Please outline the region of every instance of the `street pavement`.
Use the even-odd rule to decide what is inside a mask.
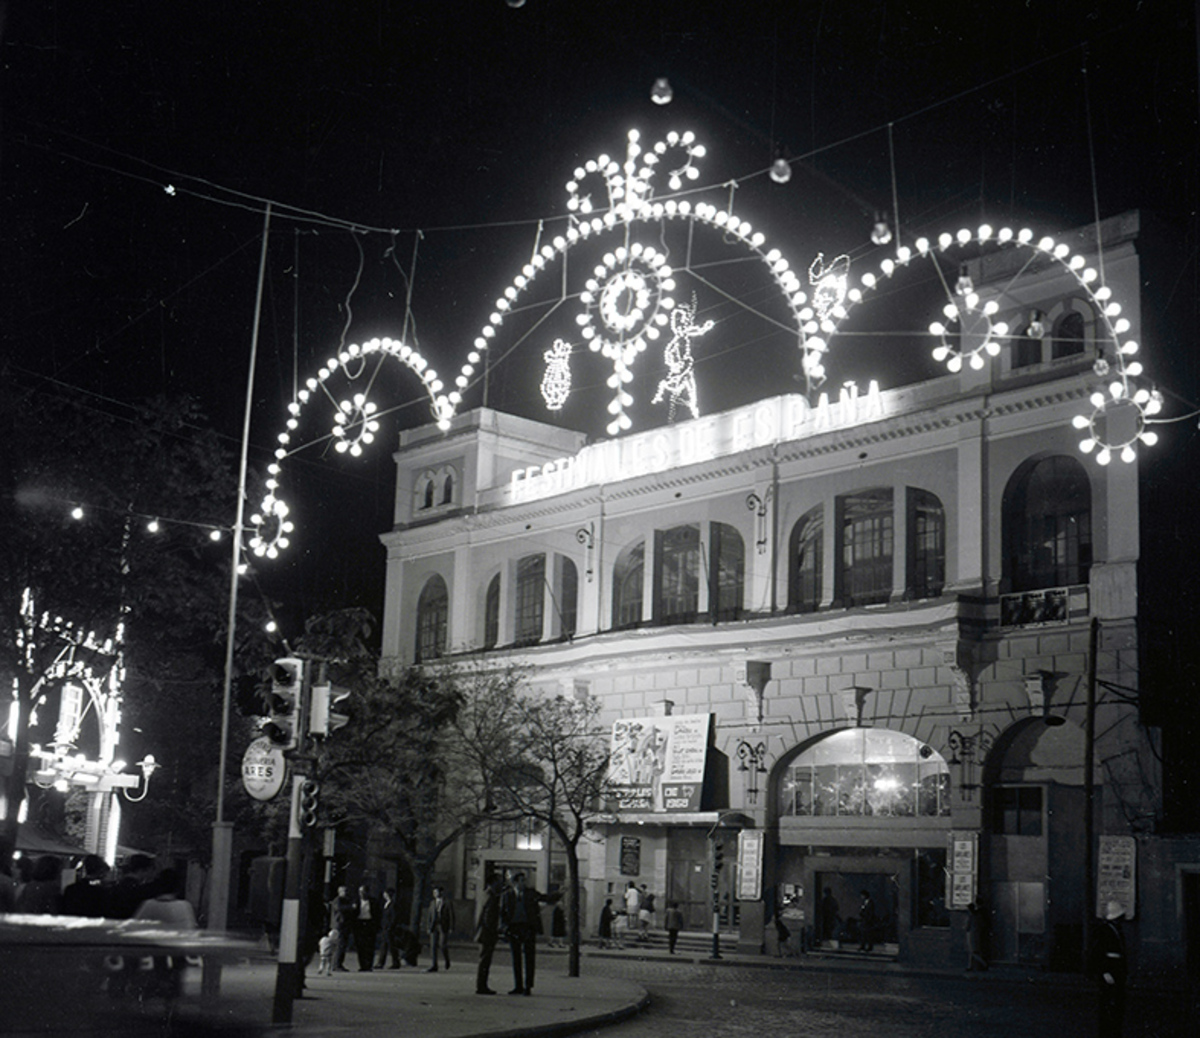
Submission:
[[[633,1017],[650,1002],[646,988],[638,981],[598,975],[601,958],[636,960],[662,967],[683,963],[768,969],[954,977],[984,984],[1035,983],[1089,987],[1087,980],[1078,976],[999,968],[976,974],[904,967],[883,956],[810,956],[783,958],[724,951],[719,962],[695,950],[671,956],[663,948],[632,945],[618,951],[585,946],[580,978],[568,978],[566,951],[539,947],[537,981],[532,996],[508,996],[512,968],[505,948],[499,948],[490,979],[497,996],[474,994],[477,946],[462,943],[451,947],[452,969],[426,973],[426,960],[416,967],[317,976],[310,968],[303,997],[291,1002],[291,1024],[272,1025],[277,968],[264,957],[243,961],[224,970],[218,1002],[204,1007],[199,998],[200,970],[189,970],[184,999],[175,1011],[171,1028],[138,1032],[180,1035],[250,1036],[288,1030],[302,1038],[407,1038],[459,1038],[525,1036],[543,1038],[589,1031]],[[147,1004],[143,1021],[149,1024],[157,1009]]]

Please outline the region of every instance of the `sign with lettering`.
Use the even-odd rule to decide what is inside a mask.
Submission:
[[[764,836],[761,830],[741,830],[738,835],[738,899],[742,901],[754,901],[762,898],[762,883]]]
[[[640,876],[641,867],[640,863],[641,853],[640,838],[627,836],[622,836],[620,843],[620,874],[627,876]]]
[[[575,455],[515,469],[510,476],[510,503],[534,500],[574,490],[695,464],[780,442],[793,440],[886,417],[888,407],[878,384],[873,380],[861,394],[853,383],[845,385],[835,400],[822,393],[814,406],[804,396],[789,394],[718,414],[587,446]]]
[[[281,749],[264,736],[253,740],[247,748],[242,758],[242,779],[244,788],[253,798],[264,801],[269,800],[276,796],[282,788],[286,775],[286,763]]]
[[[1121,904],[1126,918],[1134,919],[1136,904],[1136,842],[1133,837],[1102,835],[1099,839],[1096,915],[1100,918],[1105,918],[1108,903],[1114,901]]]
[[[614,790],[612,805],[620,813],[699,811],[712,715],[696,714],[621,719],[613,724],[609,780]]]
[[[970,831],[956,831],[949,834],[948,861],[946,871],[945,903],[949,909],[966,909],[977,897],[978,832]]]

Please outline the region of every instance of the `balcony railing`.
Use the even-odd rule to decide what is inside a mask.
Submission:
[[[1023,627],[1059,625],[1086,619],[1089,614],[1089,591],[1087,585],[1074,585],[1000,595],[1000,627]]]

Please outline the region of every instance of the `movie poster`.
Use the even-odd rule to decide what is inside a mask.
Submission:
[[[610,781],[616,788],[612,807],[621,812],[660,812],[699,811],[711,721],[710,714],[624,718],[614,723],[611,748]]]

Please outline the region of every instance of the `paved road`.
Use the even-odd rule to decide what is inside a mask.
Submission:
[[[1092,989],[1074,977],[1060,983],[1049,977],[1001,979],[994,972],[984,976],[945,977],[813,969],[773,970],[754,967],[592,958],[584,962],[589,975],[601,973],[616,980],[635,980],[650,990],[650,1007],[635,1019],[590,1033],[606,1038],[883,1038],[1081,1038],[1097,1034]],[[1194,1038],[1200,1034],[1200,1008],[1178,994],[1135,992],[1126,1019],[1125,1038]]]

